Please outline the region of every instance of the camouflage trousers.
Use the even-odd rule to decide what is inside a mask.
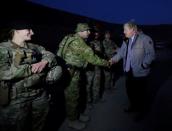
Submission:
[[[104,70],[105,80],[105,85],[104,83],[105,89],[112,89],[113,87],[113,82],[114,84],[113,79],[114,75],[113,72],[110,71],[110,69],[106,69]]]
[[[49,108],[48,102],[48,98],[45,92],[43,87],[45,86],[45,74],[41,73],[42,74],[34,74],[21,80],[17,82],[13,83],[11,87],[9,87],[9,104],[4,106],[0,106],[0,131],[41,131],[44,125]]]
[[[62,74],[62,70],[60,66],[55,66],[49,70],[46,75],[46,73],[44,73],[34,74],[30,76],[13,83],[11,87],[9,87],[9,100],[8,104],[4,106],[0,106],[0,131],[41,131],[44,125],[49,109],[48,98],[46,94],[44,88],[46,84],[47,86],[46,82],[51,83],[51,84],[58,80]],[[0,95],[1,97],[5,97],[2,95]]]
[[[98,99],[99,101],[100,95],[101,79],[101,71],[100,67],[96,66],[94,71],[88,71],[86,72],[87,80],[87,87],[86,85],[87,93],[87,100],[89,103],[91,102],[95,103],[93,102],[97,102]]]
[[[80,95],[79,91],[80,93],[79,85],[80,75],[80,71],[78,70],[73,70],[75,71],[70,71],[71,79],[69,84],[65,90],[65,94],[66,108],[67,118],[72,121],[78,119],[79,113],[78,107],[79,105],[79,93]]]
[[[87,83],[86,87],[87,91],[87,102],[90,103],[92,102],[93,98],[92,99],[93,90],[92,89],[94,77],[94,71],[87,71],[86,73]]]
[[[42,127],[43,128],[46,118],[49,109],[47,96],[44,93],[39,96],[35,97],[31,97],[30,99],[19,98],[21,99],[15,99],[10,102],[10,104],[4,107],[0,107],[0,131],[41,131]],[[23,102],[18,102],[21,100]],[[14,101],[18,101],[17,103]]]

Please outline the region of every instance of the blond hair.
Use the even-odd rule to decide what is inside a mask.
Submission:
[[[126,26],[130,28],[131,29],[133,29],[137,31],[138,27],[137,26],[133,21],[130,21],[124,24],[124,26]]]

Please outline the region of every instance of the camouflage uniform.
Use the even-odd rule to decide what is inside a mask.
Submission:
[[[117,46],[112,40],[108,39],[104,39],[103,42],[104,52],[107,59],[110,59],[113,55],[115,53],[115,49],[117,49]],[[111,69],[107,68],[104,69],[105,79],[105,88],[107,89],[111,89],[112,88],[114,84],[113,81],[114,73]]]
[[[77,34],[66,36],[62,41],[59,46],[59,51],[58,49],[57,55],[61,57],[65,60],[67,65],[68,65],[70,74],[71,74],[71,80],[69,85],[65,91],[66,103],[67,116],[69,120],[73,121],[78,119],[79,113],[78,109],[77,108],[79,103],[78,102],[80,87],[78,86],[80,77],[80,69],[82,69],[86,67],[88,63],[94,64],[95,65],[106,66],[108,65],[108,61],[101,59],[96,55],[94,53],[92,50],[78,34],[76,33]],[[81,27],[80,32],[82,28],[83,27]],[[77,32],[77,28],[76,31]]]
[[[2,96],[4,101],[1,102],[0,109],[0,131],[39,131],[43,128],[44,124],[49,108],[48,102],[48,98],[43,87],[46,83],[45,84],[45,80],[52,83],[58,80],[62,72],[61,67],[57,66],[57,63],[55,57],[51,52],[47,51],[41,46],[29,43],[25,43],[25,47],[20,47],[14,43],[10,41],[0,43],[0,74],[1,90],[5,89],[6,95],[0,95],[0,99]],[[46,71],[36,74],[32,74],[31,69],[31,64],[37,63],[42,60],[48,61],[48,66],[46,67]]]
[[[86,83],[87,97],[87,103],[92,103],[93,101],[93,91],[92,89],[94,78],[95,73],[94,75],[95,71],[94,73],[95,70],[95,66],[94,66],[90,64],[89,63],[86,69]]]
[[[95,103],[100,99],[100,95],[101,79],[102,81],[101,76],[101,67],[97,66],[94,66],[94,70],[90,71],[92,70],[88,70],[86,74],[87,74],[87,79],[88,83],[87,86],[88,102],[90,102],[90,101],[94,103]],[[101,57],[103,53],[101,52],[103,52],[102,49],[103,51],[101,44],[99,40],[94,40],[90,42],[90,46],[91,46],[95,53],[96,54],[100,57]]]

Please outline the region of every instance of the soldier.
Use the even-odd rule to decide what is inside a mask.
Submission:
[[[59,51],[58,49],[57,55],[63,58],[66,62],[69,71],[71,76],[71,80],[69,85],[66,89],[65,91],[66,105],[67,114],[68,122],[68,126],[72,128],[80,130],[86,127],[86,124],[81,122],[85,122],[89,120],[87,115],[80,114],[77,108],[79,103],[78,102],[80,87],[78,87],[80,76],[80,71],[86,67],[88,63],[95,64],[93,65],[108,66],[109,64],[107,60],[101,59],[96,55],[94,53],[90,47],[85,43],[84,39],[87,39],[90,33],[89,29],[90,29],[88,25],[85,23],[79,23],[78,25],[77,23],[76,31],[75,29],[76,34],[69,35],[65,37],[62,41],[59,46]]]
[[[111,40],[111,35],[110,31],[106,31],[104,35],[105,39],[104,37],[103,44],[105,56],[107,59],[110,59],[116,51],[118,48],[118,47],[115,43],[115,42]],[[105,88],[108,89],[112,89],[114,85],[114,80],[113,82],[114,78],[113,80],[114,76],[114,73],[111,69],[107,68],[106,67],[104,71],[105,77]]]
[[[94,70],[87,71],[87,76],[88,82],[87,89],[88,99],[88,103],[91,99],[92,101],[90,102],[95,104],[100,100],[101,96],[100,92],[102,76],[102,70],[100,66],[94,66]],[[103,58],[103,51],[102,44],[100,40],[100,33],[97,31],[95,31],[94,34],[94,39],[90,42],[90,46],[91,46],[95,54],[99,56],[101,58]],[[91,79],[92,77],[92,81]]]
[[[45,92],[44,86],[47,82],[52,84],[57,81],[60,77],[62,73],[61,67],[57,65],[56,57],[51,52],[47,51],[41,46],[34,44],[26,42],[31,40],[31,36],[34,34],[30,26],[25,22],[18,21],[18,22],[13,23],[12,28],[10,32],[10,36],[9,40],[0,43],[0,89],[5,94],[0,93],[0,131],[39,131],[43,128],[49,108],[48,102],[48,98]]]

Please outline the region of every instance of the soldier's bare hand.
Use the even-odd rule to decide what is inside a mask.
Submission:
[[[43,71],[43,70],[46,66],[48,62],[49,61],[44,61],[46,60],[33,64],[32,65],[32,73],[39,73]]]
[[[109,60],[110,65],[114,64],[113,63],[112,59]]]

